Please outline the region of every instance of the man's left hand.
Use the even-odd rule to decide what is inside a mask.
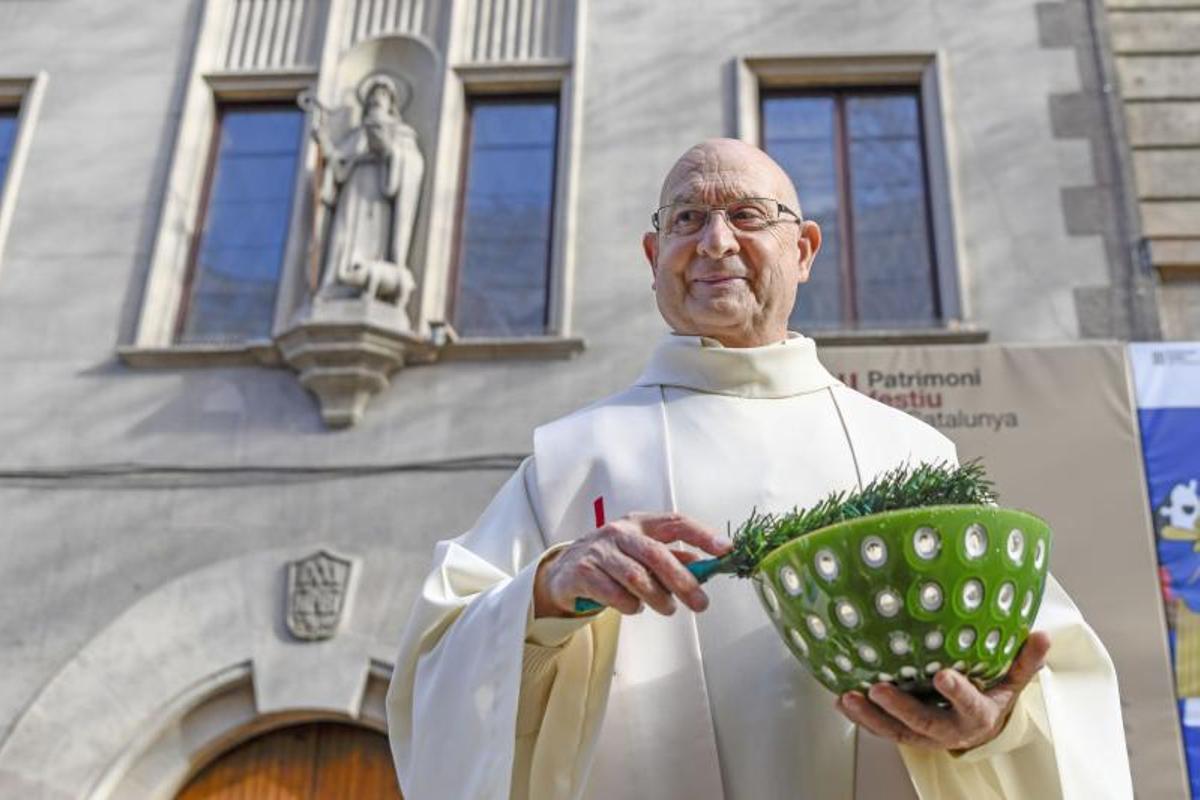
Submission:
[[[1021,693],[1042,667],[1050,647],[1050,636],[1044,632],[1033,632],[1029,636],[1005,679],[986,692],[982,692],[966,677],[951,669],[942,669],[934,678],[934,686],[951,704],[950,708],[940,708],[923,702],[888,683],[875,684],[867,693],[849,692],[839,697],[837,707],[851,721],[881,737],[910,746],[961,751],[980,746],[994,739],[1004,727]]]

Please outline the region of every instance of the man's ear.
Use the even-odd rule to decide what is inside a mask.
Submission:
[[[819,225],[811,220],[805,220],[799,225],[798,240],[798,248],[800,252],[799,276],[799,282],[805,282],[809,279],[813,261],[821,245],[822,237]]]
[[[648,232],[643,235],[642,244],[643,250],[652,272],[655,279],[657,275],[657,262],[658,240],[657,234],[653,232]],[[654,285],[652,282],[652,289]]]

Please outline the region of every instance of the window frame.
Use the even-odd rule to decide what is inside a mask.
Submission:
[[[171,345],[178,348],[201,347],[235,347],[254,344],[264,340],[253,338],[223,342],[188,342],[180,340],[191,311],[192,291],[197,275],[200,251],[210,210],[222,138],[222,122],[228,109],[295,105],[295,97],[286,95],[274,98],[233,92],[231,96],[215,96],[204,173],[198,196],[198,205],[186,264],[181,282],[177,310],[174,316]],[[280,303],[289,262],[289,252],[294,234],[293,225],[297,222],[295,212],[303,169],[308,137],[306,114],[297,106],[296,113],[301,119],[301,137],[297,144],[296,167],[288,209],[284,248],[281,257],[272,308],[270,330],[274,334],[280,319]]]
[[[814,330],[812,337],[835,345],[862,342],[914,343],[987,341],[988,330],[972,324],[963,289],[966,285],[961,254],[965,252],[954,219],[957,187],[948,168],[952,161],[943,87],[946,83],[944,59],[931,52],[809,57],[773,56],[746,56],[731,61],[732,115],[732,136],[757,146],[761,144],[761,97],[763,93],[900,88],[916,92],[920,113],[932,252],[941,316],[938,326],[921,328],[838,328]]]
[[[547,59],[536,62],[493,64],[460,63],[449,66],[440,117],[433,180],[428,196],[430,219],[424,271],[418,278],[420,297],[415,309],[417,330],[427,331],[440,350],[439,360],[469,360],[569,358],[584,350],[584,340],[571,334],[575,255],[576,217],[580,137],[577,129],[583,108],[576,73],[579,64],[563,59]],[[545,336],[460,337],[448,320],[452,274],[455,268],[460,233],[457,224],[465,168],[464,147],[468,98],[509,95],[552,95],[558,98],[556,165],[549,288],[550,298]]]
[[[445,319],[453,326],[456,316],[460,282],[464,266],[464,241],[467,186],[470,176],[473,136],[474,113],[478,104],[497,105],[516,105],[533,101],[551,101],[555,107],[554,156],[551,179],[549,224],[550,235],[545,254],[546,283],[543,298],[542,332],[531,335],[489,335],[470,337],[466,339],[524,339],[550,335],[554,301],[555,265],[556,242],[558,238],[558,196],[559,188],[562,99],[560,93],[526,91],[507,93],[470,92],[466,95],[462,124],[460,162],[461,166],[456,197],[453,241],[446,285]]]
[[[759,93],[758,119],[760,132],[765,129],[765,108],[769,100],[782,98],[827,97],[833,101],[834,115],[834,145],[838,199],[839,262],[838,269],[842,285],[841,324],[820,330],[878,330],[880,326],[864,326],[859,319],[857,269],[855,254],[853,194],[846,114],[847,101],[852,97],[911,97],[915,100],[922,162],[923,199],[926,210],[925,231],[929,252],[931,269],[929,289],[937,321],[944,325],[947,318],[942,298],[941,271],[933,219],[933,190],[929,168],[930,156],[925,134],[928,126],[919,88],[900,85],[880,85],[876,86],[842,86],[836,87],[770,88]],[[765,150],[765,144],[760,135],[759,146]],[[927,326],[913,325],[918,329]]]
[[[15,134],[8,156],[4,174],[0,174],[0,268],[2,268],[5,245],[15,210],[18,192],[31,146],[33,132],[40,110],[48,77],[44,70],[34,75],[16,77],[0,76],[0,107],[6,110],[15,109]]]
[[[273,308],[271,332],[267,338],[225,343],[193,343],[177,341],[185,310],[186,284],[194,273],[192,262],[207,206],[219,132],[219,110],[224,105],[293,102],[301,92],[316,87],[317,73],[304,70],[269,73],[212,73],[197,75],[186,99],[172,160],[133,343],[118,348],[118,354],[132,366],[235,364],[278,364],[280,358],[273,340],[287,320],[305,276],[298,263],[303,259],[304,237],[292,235],[311,213],[311,202],[304,190],[307,172],[312,163],[314,148],[307,136],[301,141],[288,218],[289,230]]]

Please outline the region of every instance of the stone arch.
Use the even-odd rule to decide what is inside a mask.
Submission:
[[[172,797],[197,767],[218,752],[268,730],[305,721],[334,719],[385,731],[384,698],[394,655],[412,594],[418,589],[427,560],[408,557],[403,551],[381,549],[349,555],[356,565],[341,626],[333,639],[301,643],[285,632],[286,564],[323,548],[310,545],[248,554],[211,565],[174,579],[133,604],[80,650],[40,691],[0,747],[0,796],[99,800]]]

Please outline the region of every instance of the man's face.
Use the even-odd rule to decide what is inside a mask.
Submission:
[[[660,313],[676,333],[714,337],[730,348],[756,346],[784,340],[798,284],[808,280],[810,264],[820,244],[820,232],[814,222],[799,224],[787,213],[775,224],[758,231],[743,231],[733,227],[723,213],[714,212],[700,231],[684,236],[663,232],[646,234],[642,243],[654,277],[654,288]],[[785,173],[761,150],[733,140],[714,140],[695,147],[682,157],[664,182],[661,204],[681,201],[720,206],[745,197],[773,198],[796,211],[795,193]]]

